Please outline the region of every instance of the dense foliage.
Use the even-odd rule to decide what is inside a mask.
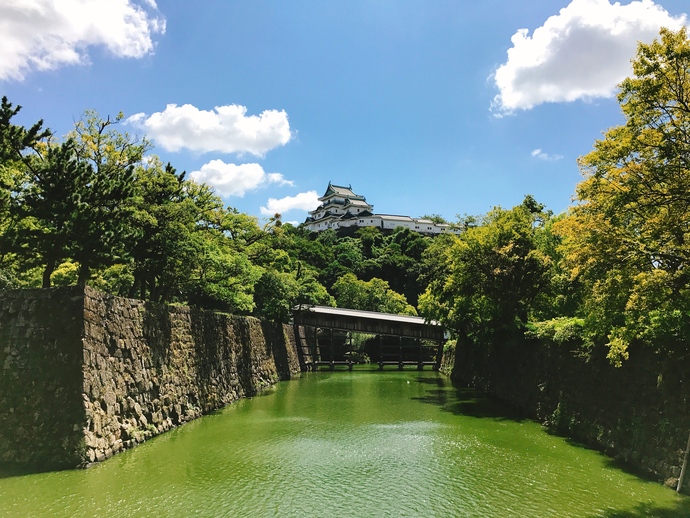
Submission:
[[[584,178],[577,188],[577,202],[567,213],[555,216],[529,194],[513,209],[496,208],[482,216],[461,216],[454,226],[459,233],[430,237],[400,227],[389,233],[370,226],[345,235],[330,230],[318,233],[282,222],[279,214],[264,222],[225,206],[208,186],[198,184],[152,155],[150,142],[117,130],[122,114],[110,120],[88,111],[61,142],[38,122],[27,129],[12,122],[19,109],[3,99],[0,109],[0,287],[90,284],[110,292],[160,302],[179,302],[286,322],[295,304],[320,304],[423,316],[440,320],[460,339],[485,344],[508,337],[540,338],[577,348],[585,355],[592,347],[607,347],[609,358],[618,365],[627,358],[630,344],[638,342],[669,356],[686,353],[690,322],[690,45],[685,28],[676,33],[662,29],[659,41],[639,45],[633,76],[622,83],[619,98],[626,124],[610,129],[579,162]]]
[[[595,346],[607,346],[609,359],[619,366],[628,356],[631,343],[651,347],[670,358],[688,353],[687,338],[690,328],[690,293],[689,289],[690,231],[690,45],[685,28],[677,32],[662,29],[659,41],[640,45],[633,66],[634,76],[623,81],[618,97],[626,123],[608,130],[590,153],[578,160],[585,179],[577,187],[577,204],[566,214],[556,217],[546,214],[532,198],[511,210],[495,209],[457,238],[435,245],[427,260],[431,264],[428,287],[419,304],[423,313],[440,319],[462,336],[488,343],[500,332],[551,339],[559,343],[580,343],[583,353]]]
[[[424,314],[439,319],[463,337],[487,341],[507,330],[523,328],[532,317],[548,314],[552,291],[551,278],[555,276],[554,259],[542,243],[548,243],[550,236],[543,236],[552,230],[544,224],[550,216],[529,195],[522,204],[510,210],[496,208],[459,236],[445,236],[431,247],[425,260],[432,266],[427,273],[428,287],[420,301],[420,308]]]
[[[596,142],[594,150],[579,160],[585,179],[577,188],[579,203],[556,229],[565,239],[566,260],[574,278],[583,285],[583,312],[591,339],[607,341],[613,361],[625,360],[630,343],[638,341],[668,352],[684,349],[690,326],[689,262],[690,258],[690,106],[690,44],[685,28],[676,33],[663,29],[659,40],[639,46],[637,58],[633,63],[634,76],[622,82],[619,101],[627,123],[606,132],[603,139]]]
[[[417,279],[422,251],[428,246],[429,238],[400,229],[385,237],[378,229],[363,229],[356,236],[338,236],[332,231],[317,234],[283,223],[279,214],[263,222],[226,206],[208,185],[198,184],[149,153],[151,143],[117,129],[123,115],[105,119],[89,110],[61,142],[40,121],[28,129],[12,122],[19,110],[4,97],[0,110],[0,288],[87,284],[112,293],[164,303],[177,302],[241,314],[251,314],[278,321],[287,321],[294,304],[336,304],[345,307],[416,314],[406,296],[415,301],[422,289]]]

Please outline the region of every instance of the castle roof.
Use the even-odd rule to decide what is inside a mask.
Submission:
[[[370,204],[369,204],[364,200],[360,198],[354,198],[356,199],[348,198],[346,201],[345,206],[351,206],[366,207],[370,207]]]
[[[346,187],[334,185],[330,182],[329,183],[325,193],[319,200],[323,200],[332,196],[338,196],[348,198],[352,200],[365,200],[365,197],[355,194],[352,190],[351,185]]]

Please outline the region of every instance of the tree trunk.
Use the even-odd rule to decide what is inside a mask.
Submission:
[[[81,262],[78,275],[78,286],[85,286],[87,281],[90,279],[90,266],[85,262]]]
[[[56,266],[56,262],[55,258],[49,258],[47,260],[45,269],[43,273],[42,282],[42,288],[51,288],[51,276],[54,271]]]

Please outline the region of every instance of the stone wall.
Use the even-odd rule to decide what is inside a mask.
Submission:
[[[472,386],[498,398],[545,424],[555,431],[603,451],[634,471],[665,483],[675,489],[690,428],[690,358],[685,356],[663,360],[654,351],[638,346],[631,349],[630,358],[618,369],[606,359],[606,349],[602,347],[585,356],[565,346],[533,341],[507,339],[487,346],[464,343],[457,344],[452,378],[467,386]],[[684,488],[688,489],[690,477],[686,476]]]
[[[239,317],[183,307],[157,305],[103,294],[91,289],[29,290],[0,292],[0,363],[3,367],[0,383],[0,461],[70,467],[99,461],[185,422],[215,410],[241,397],[250,396],[269,384],[292,377],[300,370],[292,327],[270,324],[251,317]]]
[[[79,464],[82,460],[84,410],[82,400],[82,368],[83,292],[74,289],[56,290],[0,291],[0,462],[13,463],[40,464],[49,467]]]

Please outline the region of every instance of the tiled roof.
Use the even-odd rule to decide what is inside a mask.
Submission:
[[[413,221],[413,218],[412,218],[408,216],[396,215],[378,214],[375,216],[378,216],[385,220],[407,221]]]
[[[365,200],[361,199],[347,199],[345,204],[346,206],[350,205],[352,206],[367,207],[371,206]]]
[[[339,194],[345,196],[358,196],[352,191],[351,187],[347,187],[339,186],[332,185],[331,188],[334,193]]]
[[[362,196],[358,195],[353,192],[351,186],[346,187],[342,186],[334,185],[329,182],[326,192],[324,194],[320,199],[323,199],[335,195],[348,198],[362,200],[366,199]]]

